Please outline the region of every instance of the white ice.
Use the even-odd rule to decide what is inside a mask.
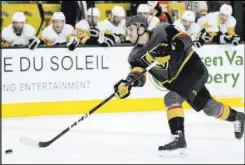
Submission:
[[[231,164],[235,163],[244,164],[244,138],[240,140],[235,139],[233,131],[233,123],[223,121],[206,116],[202,112],[197,113],[192,110],[187,110],[185,114],[186,135],[188,146],[188,156],[184,157],[159,157],[157,149],[159,145],[165,144],[169,139],[169,129],[166,115],[166,111],[132,112],[131,113],[97,114],[93,114],[80,123],[73,129],[62,137],[46,148],[37,148],[24,145],[19,140],[19,136],[25,136],[43,141],[48,140],[56,135],[82,115],[62,116],[35,117],[17,118],[7,118],[2,120],[2,163],[31,163],[35,164],[40,163],[54,163],[58,164],[67,163],[77,164],[90,163],[137,163],[180,164],[189,163],[202,164],[208,163]],[[6,155],[4,151],[7,149],[13,149],[13,153]],[[243,108],[238,110],[243,111]]]

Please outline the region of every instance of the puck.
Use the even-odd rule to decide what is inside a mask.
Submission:
[[[13,150],[11,149],[9,149],[5,151],[5,154],[9,154],[13,153]]]

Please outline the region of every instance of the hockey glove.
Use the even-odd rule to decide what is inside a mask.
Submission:
[[[212,37],[208,34],[210,33],[204,32],[203,32],[200,37],[200,39],[203,43],[207,43],[212,41]]]
[[[104,33],[105,39],[104,43],[108,45],[109,46],[114,45],[116,43],[120,43],[120,37],[115,35],[116,34],[114,34],[107,30],[106,29]]]
[[[89,36],[91,40],[94,40],[94,44],[96,42],[98,42],[99,38],[101,33],[100,33],[99,29],[98,29],[94,27],[92,28],[90,28],[89,31]]]
[[[34,36],[29,39],[29,44],[26,46],[30,49],[33,50],[38,47],[38,46],[40,43],[40,39],[38,37]]]
[[[239,43],[240,45],[240,38],[236,33],[233,37],[232,35],[231,41],[232,45],[237,46]]]
[[[222,34],[222,36],[221,34],[219,40],[220,44],[225,44],[230,43],[231,39],[231,36],[230,36],[226,34]]]
[[[125,80],[120,80],[114,87],[115,93],[115,97],[119,99],[123,99],[129,96],[130,95],[130,91],[132,87],[132,85],[125,86],[127,85],[125,84],[129,81]]]
[[[104,40],[104,42],[100,45],[104,46],[109,47],[115,44],[115,43],[114,39],[110,37],[105,35]]]
[[[199,48],[203,46],[203,43],[202,45],[200,41],[193,41],[194,46],[198,48]]]
[[[78,37],[70,36],[68,40],[67,45],[68,49],[72,51],[78,46],[79,42],[80,41],[76,38]]]
[[[2,47],[10,47],[11,45],[12,44],[8,42],[3,40],[1,44]]]
[[[109,47],[115,44],[115,39],[114,35],[110,35],[106,34],[104,35],[104,39],[103,43],[100,44],[103,46]]]
[[[98,29],[94,27],[92,28],[90,28],[89,31],[89,36],[92,37],[97,38],[98,40],[100,32],[99,29]]]

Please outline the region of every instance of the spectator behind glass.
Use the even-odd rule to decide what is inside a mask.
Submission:
[[[32,50],[36,48],[39,44],[40,42],[39,38],[35,36],[36,34],[36,32],[34,28],[30,25],[26,23],[26,18],[23,12],[15,12],[12,18],[12,24],[11,24],[3,29],[2,32],[2,47],[22,46],[26,46]]]

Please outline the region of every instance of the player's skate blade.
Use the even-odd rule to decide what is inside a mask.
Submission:
[[[26,145],[35,147],[39,147],[39,142],[36,141],[27,137],[20,137],[20,139],[19,137],[20,141]]]
[[[188,156],[187,151],[186,153],[186,148],[179,148],[181,149],[169,150],[159,150],[159,156],[162,157],[177,157]]]
[[[182,131],[178,130],[180,131],[178,131],[170,137],[170,142],[162,146],[159,146],[158,151],[159,151],[159,155],[162,156],[186,156],[186,152],[185,151],[187,147],[187,146],[184,135],[183,135]]]
[[[239,112],[237,118],[237,119],[234,123],[234,130],[235,136],[237,139],[241,139],[243,137],[245,124],[245,114],[241,112]]]

